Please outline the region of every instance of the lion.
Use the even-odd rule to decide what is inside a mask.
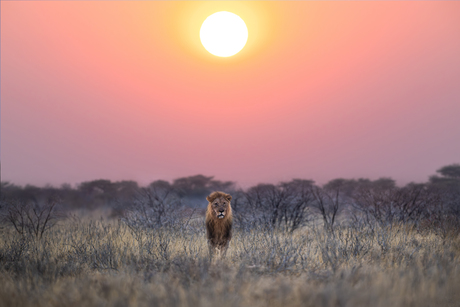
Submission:
[[[216,191],[207,196],[208,204],[205,222],[206,222],[207,236],[209,251],[211,257],[217,252],[223,257],[225,257],[229,243],[232,237],[232,226],[233,222],[232,211],[230,203],[232,196],[223,192]]]

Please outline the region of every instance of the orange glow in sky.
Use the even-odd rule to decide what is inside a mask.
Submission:
[[[401,182],[424,181],[440,166],[460,161],[460,2],[426,1],[266,1],[112,1],[1,1],[1,138],[2,180],[19,184],[74,183],[101,178],[114,180],[133,179],[142,183],[197,174],[215,175],[216,179],[236,181],[242,185],[302,178],[323,182],[338,177],[352,178],[389,176]],[[211,55],[200,42],[199,29],[208,16],[219,11],[229,11],[241,17],[247,25],[249,38],[244,48],[234,56],[224,58]]]

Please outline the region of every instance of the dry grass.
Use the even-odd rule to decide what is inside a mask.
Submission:
[[[226,260],[208,260],[203,220],[195,221],[186,227],[138,230],[134,232],[121,222],[99,221],[68,221],[46,232],[41,240],[22,237],[8,228],[4,228],[0,241],[0,306],[244,306],[460,306],[460,238],[456,236],[443,239],[429,232],[422,234],[411,228],[399,226],[371,230],[357,225],[337,227],[334,235],[328,234],[319,227],[309,227],[298,230],[292,234],[254,229],[243,231],[236,228]]]

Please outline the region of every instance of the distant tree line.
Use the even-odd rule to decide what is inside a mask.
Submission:
[[[111,210],[113,216],[123,218],[131,228],[148,227],[161,227],[172,224],[192,209],[205,208],[207,204],[205,197],[214,190],[221,190],[233,195],[232,205],[238,227],[250,227],[255,224],[271,229],[282,229],[292,232],[312,222],[321,223],[328,231],[333,232],[335,227],[345,221],[381,227],[386,227],[395,223],[404,223],[423,228],[437,229],[443,235],[452,228],[459,229],[460,221],[460,163],[441,167],[426,183],[412,183],[399,187],[392,178],[381,178],[376,180],[362,179],[334,179],[321,186],[311,180],[297,179],[277,184],[261,184],[245,189],[237,189],[235,182],[215,180],[212,176],[199,175],[179,178],[172,181],[157,180],[146,186],[140,186],[136,181],[122,181],[98,180],[83,182],[75,187],[65,184],[58,188],[50,186],[38,187],[28,185],[23,187],[7,182],[1,182],[1,193],[0,212],[2,221],[11,225],[20,233],[32,233],[37,237],[56,222],[57,218],[72,210],[85,210],[106,209]]]
[[[48,186],[40,187],[29,185],[22,187],[9,182],[1,182],[1,201],[12,200],[26,202],[42,202],[51,197],[60,199],[64,207],[68,209],[87,209],[92,210],[102,208],[119,208],[130,204],[132,200],[147,190],[170,190],[186,204],[190,206],[205,202],[205,197],[214,190],[220,190],[231,191],[235,190],[235,183],[230,181],[224,181],[214,180],[212,176],[197,175],[175,179],[172,183],[162,180],[154,181],[148,185],[143,187],[134,181],[120,181],[114,182],[103,179],[83,182],[74,187],[68,184],[64,184],[59,187]]]

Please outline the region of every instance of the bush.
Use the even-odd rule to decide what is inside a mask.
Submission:
[[[22,236],[30,235],[40,239],[46,231],[54,227],[60,218],[64,217],[63,213],[58,211],[59,200],[51,198],[45,202],[33,201],[25,202],[27,201],[12,200],[4,201],[1,216],[2,222],[14,228],[16,232]]]

